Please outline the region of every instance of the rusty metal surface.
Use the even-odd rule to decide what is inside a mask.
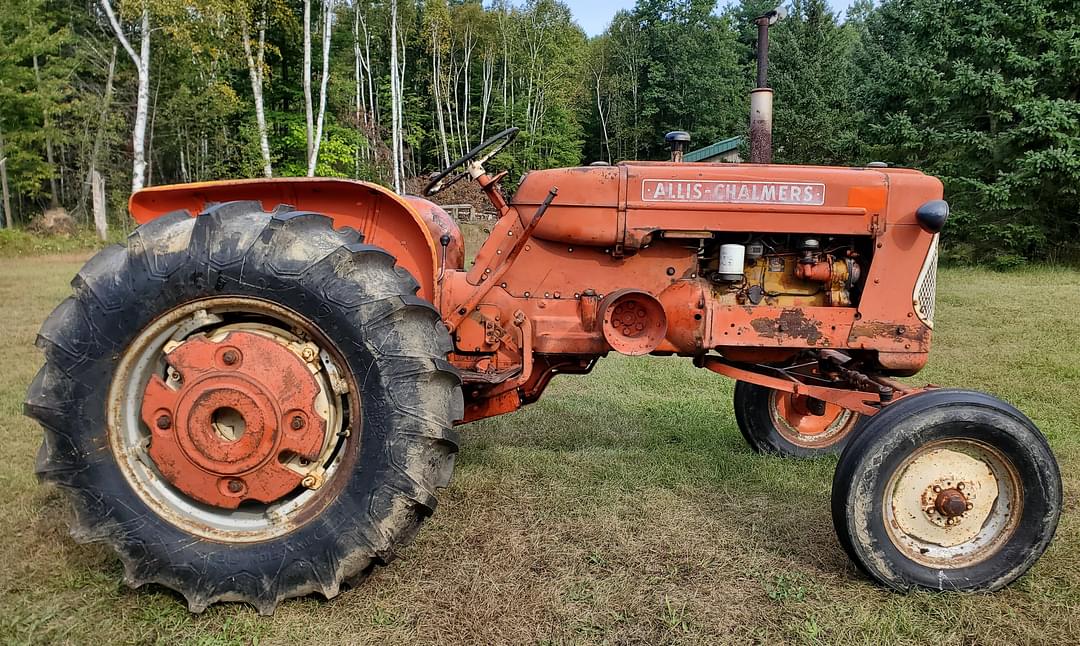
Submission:
[[[753,363],[779,361],[800,349],[843,349],[861,353],[877,370],[896,375],[913,374],[925,364],[932,334],[912,296],[935,237],[918,225],[913,214],[919,205],[941,196],[941,182],[920,173],[898,169],[875,169],[633,162],[611,167],[588,167],[535,171],[527,175],[509,203],[503,198],[496,175],[475,178],[501,215],[470,270],[460,269],[459,233],[435,206],[361,183],[318,180],[227,182],[143,191],[132,198],[132,210],[142,221],[169,208],[201,208],[208,200],[261,199],[266,206],[283,203],[330,214],[337,224],[353,226],[393,254],[421,283],[420,295],[436,304],[456,341],[450,361],[480,387],[475,398],[499,398],[499,409],[512,409],[525,400],[506,397],[506,386],[530,379],[525,348],[538,355],[574,355],[591,360],[623,345],[622,329],[605,323],[600,301],[619,290],[633,289],[658,302],[667,327],[662,337],[643,346],[650,353],[695,356],[712,351]],[[773,275],[767,271],[752,302],[705,279],[697,241],[717,235],[793,233],[852,237],[871,250],[851,265],[851,257],[822,256]],[[528,325],[511,324],[519,311]]]
[[[1017,530],[1023,504],[1023,491],[1019,475],[1010,460],[996,450],[974,439],[954,439],[930,443],[913,452],[893,473],[884,489],[884,508],[889,539],[905,556],[927,567],[952,569],[972,566],[994,555]]]
[[[648,293],[636,290],[619,290],[608,295],[600,305],[603,336],[615,351],[629,355],[645,355],[655,350],[666,335],[668,327],[667,318],[663,307],[657,299]]]
[[[820,412],[812,411],[809,396],[775,390],[769,402],[769,411],[775,428],[783,437],[794,444],[807,448],[812,448],[832,445],[854,430],[860,419],[859,414],[846,409],[835,403],[817,401],[824,404]]]
[[[213,203],[243,200],[259,201],[267,212],[280,205],[288,205],[302,211],[310,211],[330,216],[337,228],[350,227],[362,233],[365,243],[379,246],[392,254],[400,265],[409,271],[420,285],[420,295],[433,301],[441,253],[436,230],[442,231],[442,225],[432,219],[437,216],[432,208],[417,210],[416,205],[432,204],[419,198],[404,198],[377,184],[352,180],[323,178],[273,178],[261,179],[227,180],[146,188],[132,195],[129,201],[129,209],[136,222],[141,224],[171,211],[187,210],[194,216]]]
[[[192,498],[217,507],[234,509],[247,499],[270,504],[301,485],[304,475],[284,466],[294,455],[310,463],[318,459],[324,444],[326,423],[315,407],[320,388],[302,358],[267,337],[249,332],[231,332],[217,344],[200,336],[184,342],[167,354],[166,360],[176,373],[177,388],[155,374],[147,385],[142,405],[142,419],[152,431],[149,453],[163,477]]]

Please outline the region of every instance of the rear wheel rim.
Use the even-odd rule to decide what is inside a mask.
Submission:
[[[882,507],[885,528],[893,545],[907,558],[923,566],[938,569],[955,569],[973,566],[991,559],[1016,531],[1022,515],[1023,485],[1017,469],[1002,452],[980,441],[966,438],[937,441],[923,446],[905,458],[892,474],[884,490]]]
[[[829,402],[824,403],[825,409],[823,415],[814,415],[806,409],[806,397],[791,393],[773,390],[769,399],[769,413],[771,422],[776,430],[784,439],[793,444],[805,448],[821,448],[833,445],[840,441],[853,430],[859,419],[859,414]]]
[[[356,461],[359,438],[350,429],[359,428],[359,391],[340,354],[312,323],[290,309],[255,297],[218,297],[186,303],[161,315],[137,335],[121,357],[109,390],[108,427],[110,446],[119,468],[140,499],[162,518],[191,534],[225,542],[257,542],[286,534],[319,515],[343,487]],[[310,358],[318,367],[317,380],[321,388],[319,413],[325,421],[325,442],[316,460],[308,461],[302,485],[270,503],[246,502],[231,510],[202,502],[181,491],[162,473],[149,450],[153,434],[141,413],[144,395],[153,375],[172,379],[164,355],[192,337],[221,339],[236,331],[265,336],[296,347],[310,348],[318,355]]]

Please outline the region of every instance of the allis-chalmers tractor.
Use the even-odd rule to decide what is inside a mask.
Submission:
[[[362,182],[319,178],[231,181],[148,188],[132,196],[129,209],[140,225],[124,243],[103,249],[73,279],[74,292],[45,321],[37,341],[47,360],[30,386],[25,410],[45,428],[37,473],[72,494],[75,539],[109,543],[121,558],[129,586],[155,582],[182,593],[193,612],[217,601],[244,601],[269,614],[282,599],[317,593],[330,597],[398,554],[436,507],[436,490],[449,484],[458,446],[455,425],[512,412],[538,399],[555,374],[585,374],[606,354],[679,356],[734,380],[736,423],[753,449],[792,457],[841,451],[833,485],[832,513],[839,542],[864,573],[892,589],[995,590],[1023,574],[1048,547],[1061,510],[1062,488],[1056,461],[1040,431],[1017,409],[986,394],[900,382],[925,366],[932,336],[938,235],[948,214],[940,181],[913,170],[680,162],[686,133],[671,133],[674,161],[622,163],[530,172],[509,200],[483,166],[518,133],[511,128],[485,141],[432,179],[428,196],[465,177],[474,180],[500,216],[469,268],[459,227],[437,204]],[[769,133],[754,132],[755,157]]]

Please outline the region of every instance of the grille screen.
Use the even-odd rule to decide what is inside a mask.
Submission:
[[[938,254],[937,240],[935,239],[925,262],[916,287],[914,295],[917,307],[917,315],[928,325],[932,326],[934,315],[936,287],[936,274]]]

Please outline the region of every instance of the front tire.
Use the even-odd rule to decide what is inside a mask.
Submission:
[[[734,407],[737,424],[743,436],[755,452],[797,458],[807,458],[840,453],[858,428],[862,418],[859,414],[831,403],[822,402],[822,414],[818,415],[808,409],[808,398],[738,380],[734,390]]]
[[[436,507],[435,489],[449,485],[458,444],[452,425],[464,412],[459,376],[445,360],[452,343],[435,308],[415,295],[418,284],[384,251],[362,243],[362,235],[349,229],[335,230],[327,216],[280,209],[271,214],[252,201],[219,205],[194,218],[186,212],[171,213],[138,228],[125,244],[107,248],[90,260],[73,281],[74,292],[43,324],[37,341],[47,360],[29,388],[25,409],[46,431],[36,472],[69,492],[75,514],[71,534],[79,541],[111,544],[124,564],[125,582],[134,587],[154,582],[181,593],[194,613],[217,601],[244,601],[269,615],[281,600],[317,592],[329,598],[375,565],[390,562]],[[283,464],[309,465],[313,477],[270,502],[247,499],[246,480],[222,478],[220,490],[190,481],[200,471],[187,465],[179,477],[153,450],[174,431],[173,418],[163,415],[155,429],[148,383],[158,382],[158,398],[167,409],[173,391],[201,381],[179,375],[169,362],[179,348],[198,342],[212,368],[231,338],[268,351],[306,380],[308,364],[321,393],[308,411],[321,420],[302,417],[290,431],[287,424],[259,426],[260,438],[309,433],[313,421],[326,433],[312,435],[317,462],[283,451],[265,459],[272,497],[292,486]],[[242,435],[246,422],[233,414],[221,427]],[[264,389],[252,395],[272,412],[274,393]],[[196,429],[222,446],[239,446],[244,436],[216,438]],[[250,386],[271,371],[250,371],[239,380]],[[229,365],[243,363],[236,353],[223,360]],[[215,500],[232,495],[237,498],[223,507]],[[186,456],[187,444],[171,455]]]
[[[1026,572],[1043,553],[1054,535],[1062,505],[1062,486],[1057,463],[1044,437],[1027,417],[1009,405],[983,393],[944,389],[927,391],[906,397],[869,419],[841,457],[835,472],[832,497],[833,522],[841,544],[860,569],[880,584],[902,591],[918,588],[934,590],[991,591],[1005,586]]]

